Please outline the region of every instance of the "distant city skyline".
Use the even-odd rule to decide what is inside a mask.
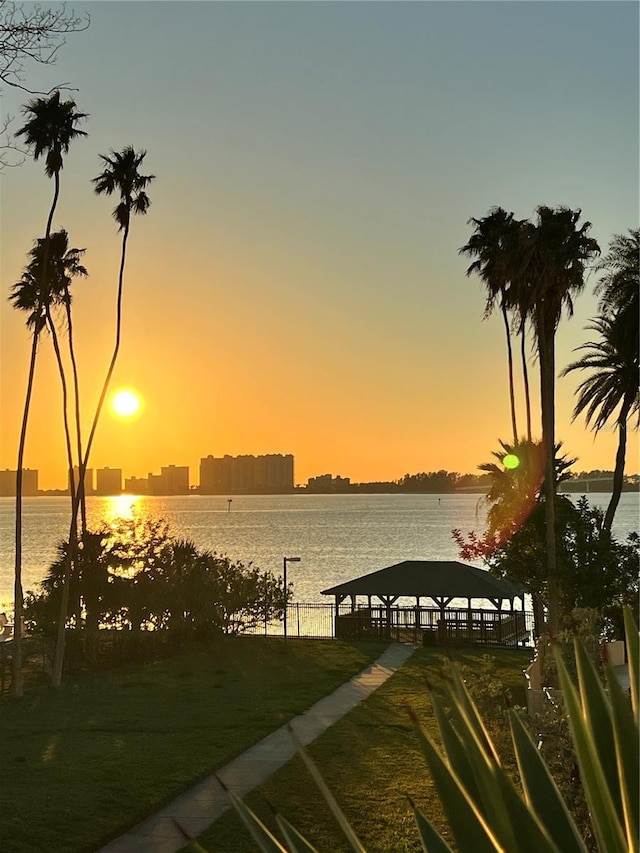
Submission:
[[[127,247],[121,348],[111,391],[134,391],[143,404],[130,419],[105,408],[89,461],[93,470],[117,463],[124,471],[147,475],[162,460],[177,458],[194,474],[210,447],[234,455],[292,452],[299,482],[331,472],[358,482],[397,479],[406,473],[444,468],[473,473],[511,435],[504,335],[498,315],[483,322],[485,292],[458,253],[472,232],[468,221],[500,205],[520,218],[533,218],[537,204],[580,208],[604,252],[613,236],[638,226],[639,145],[638,4],[623,2],[531,2],[311,3],[242,2],[98,2],[73,4],[76,14],[90,13],[90,29],[69,37],[53,67],[29,68],[28,87],[45,92],[67,80],[79,110],[90,114],[64,161],[54,227],[68,230],[70,245],[82,248],[89,278],[73,285],[74,332],[80,377],[83,431],[86,438],[113,345],[120,237],[111,215],[113,202],[95,195],[90,181],[103,169],[98,155],[129,145],[145,150],[151,208],[134,222]],[[30,352],[25,320],[6,300],[37,237],[42,236],[54,190],[41,161],[3,171],[0,318],[0,468],[15,468]],[[40,342],[24,465],[38,471],[41,489],[57,488],[68,480],[59,381],[50,339]],[[613,468],[617,441],[613,429],[595,435],[572,416],[579,375],[557,381],[556,436],[582,469]],[[557,337],[557,372],[577,357],[574,350],[592,337],[584,328],[598,309],[591,272],[570,321],[562,320]],[[19,128],[27,92],[3,88],[3,113]],[[627,471],[638,471],[638,441],[629,440]],[[532,392],[538,397],[537,364],[530,360]],[[534,398],[534,432],[540,437],[539,408]],[[517,388],[519,415],[524,418],[522,387]]]
[[[456,474],[462,481],[487,476],[482,470],[462,472],[446,468],[428,471],[407,472],[391,479],[375,478],[359,482],[341,474],[323,473],[309,477],[306,481],[283,478],[279,472],[275,478],[260,482],[247,472],[246,464],[237,466],[235,474],[228,469],[220,479],[219,473],[205,473],[204,490],[202,477],[197,484],[191,482],[190,466],[169,465],[160,467],[160,474],[149,473],[144,477],[135,475],[125,476],[123,468],[107,466],[101,469],[87,469],[85,476],[85,494],[90,495],[110,495],[122,493],[165,496],[189,494],[195,492],[206,495],[249,494],[288,492],[301,488],[313,493],[347,492],[362,486],[401,484],[403,480],[417,479],[421,474],[444,475],[443,481],[451,479]],[[48,492],[68,493],[67,486],[39,487],[39,470],[24,469],[24,496],[34,496]],[[0,497],[15,496],[15,469],[0,470]],[[603,472],[607,475],[600,480],[607,483],[612,480],[613,468],[584,469],[576,465],[568,472],[575,478],[591,473],[596,475],[596,480]],[[254,457],[250,453],[236,457],[225,456],[217,458],[217,463],[232,459],[241,462]],[[626,471],[624,480],[637,483],[640,472]],[[292,472],[294,463],[293,455],[270,454],[266,456],[281,456],[291,460]],[[200,471],[205,463],[214,457],[201,458]],[[74,468],[74,481],[78,482],[78,470]],[[572,491],[565,482],[562,489]]]

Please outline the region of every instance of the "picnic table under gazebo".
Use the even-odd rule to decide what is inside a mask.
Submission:
[[[529,639],[528,620],[524,608],[525,587],[495,578],[486,571],[457,561],[407,560],[323,590],[322,595],[333,595],[335,602],[335,633],[337,637],[375,636],[415,642],[444,644],[448,642],[473,643],[480,645],[516,645]],[[399,603],[399,600],[414,600],[416,604]],[[350,601],[350,610],[345,612],[345,601]]]

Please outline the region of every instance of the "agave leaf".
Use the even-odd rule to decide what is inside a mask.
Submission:
[[[603,685],[592,661],[581,643],[574,643],[574,650],[577,667],[580,697],[590,696],[588,703],[582,702],[582,713],[585,724],[593,736],[598,738],[599,752],[604,777],[618,815],[622,815],[622,810],[615,745],[610,705],[605,694]]]
[[[262,853],[289,853],[264,825],[251,809],[235,794],[227,788],[226,790],[227,795],[236,811]]]
[[[315,847],[302,836],[298,830],[294,827],[283,817],[276,812],[275,818],[282,834],[288,847],[289,853],[318,853]]]
[[[453,770],[445,763],[429,736],[423,730],[414,718],[416,730],[421,743],[424,756],[440,797],[460,853],[495,853],[503,850],[493,831]]]
[[[498,779],[501,789],[501,798],[506,817],[505,821],[509,827],[509,834],[504,834],[503,850],[513,850],[519,853],[565,853],[562,849],[556,846],[550,836],[546,827],[528,807],[512,781],[503,770],[498,769]]]
[[[186,831],[182,825],[176,818],[172,818],[173,823],[180,833],[188,843],[186,849],[192,849],[196,853],[207,853],[206,849],[194,838]]]
[[[459,707],[469,726],[476,736],[478,741],[483,744],[485,750],[488,755],[492,756],[493,761],[499,766],[501,762],[499,756],[488,731],[476,707],[460,673],[457,667],[454,667],[452,674],[453,686],[456,695],[459,699]]]
[[[327,786],[314,763],[295,734],[291,727],[288,728],[297,750],[309,772],[316,783],[339,825],[345,837],[350,844],[355,853],[366,853],[365,849],[333,796]]]
[[[640,834],[640,769],[638,759],[640,752],[640,733],[628,699],[625,695],[611,667],[607,666],[605,670],[614,723],[615,748],[622,800],[623,818],[629,851],[637,851]]]
[[[466,746],[457,730],[464,730],[464,725],[461,717],[454,708],[452,713],[457,716],[457,720],[450,720],[442,703],[432,694],[432,703],[442,742],[447,762],[459,779],[465,789],[473,800],[477,801],[480,797],[480,791],[476,783],[476,779],[469,762],[469,758]]]
[[[432,701],[437,717],[445,753],[445,760],[465,790],[467,795],[475,804],[505,849],[513,849],[516,844],[514,828],[509,822],[507,810],[503,801],[501,785],[498,777],[500,768],[493,759],[493,752],[489,751],[488,740],[478,729],[465,712],[465,702],[460,698],[457,684],[449,694],[451,721],[447,716],[443,705],[437,697],[433,696]],[[454,749],[453,755],[449,750],[450,744]]]
[[[412,804],[415,818],[419,833],[424,853],[453,853],[452,849],[437,831],[428,819]]]
[[[576,689],[572,682],[560,653],[555,648],[554,653],[568,717],[570,729],[593,827],[600,849],[610,853],[628,853],[623,830],[617,814],[612,797],[605,783],[605,778],[600,755],[601,743],[598,739],[598,733],[590,730],[584,718],[582,705],[587,704],[592,700],[597,701],[588,690],[582,697],[582,704]]]
[[[542,822],[553,841],[562,853],[586,853],[586,848],[554,780],[533,741],[518,715],[514,711],[510,711],[509,716],[513,743],[526,802]]]
[[[629,607],[625,606],[623,610],[628,666],[630,682],[630,690],[632,706],[635,721],[638,722],[639,708],[639,676],[640,656],[638,627],[635,624],[633,616]]]

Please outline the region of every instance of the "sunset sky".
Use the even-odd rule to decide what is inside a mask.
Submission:
[[[466,221],[500,204],[521,218],[534,216],[537,204],[579,206],[604,250],[614,234],[638,226],[638,4],[634,2],[266,2],[94,2],[73,7],[91,14],[90,30],[69,37],[53,69],[29,68],[26,84],[41,91],[68,80],[90,136],[74,143],[65,162],[55,226],[67,228],[72,246],[85,247],[89,278],[75,285],[75,320],[86,431],[113,346],[120,237],[111,216],[114,200],[94,195],[89,181],[101,170],[98,154],[130,144],[148,151],[143,170],[155,174],[149,213],[132,223],[125,283],[123,343],[112,389],[134,388],[144,400],[143,411],[129,422],[105,411],[90,465],[122,467],[126,476],[144,476],[170,463],[191,466],[191,483],[198,483],[198,462],[203,455],[294,453],[297,483],[326,472],[364,482],[441,469],[472,473],[510,433],[504,336],[498,316],[482,322],[484,295],[479,279],[464,277],[469,261],[457,254],[472,232]],[[0,468],[15,468],[30,346],[24,320],[7,303],[10,286],[19,279],[30,247],[44,229],[53,189],[41,163],[28,162],[1,175],[1,400]],[[25,465],[40,470],[40,488],[63,487],[66,476],[58,377],[48,338],[41,341]],[[617,436],[611,431],[596,437],[571,415],[578,376],[557,380],[557,435],[580,469],[613,468]],[[558,369],[576,357],[572,349],[590,338],[583,328],[596,311],[592,274],[572,320],[562,323],[557,340]],[[2,107],[19,128],[24,92],[4,89]],[[639,471],[636,434],[632,436],[626,472]]]

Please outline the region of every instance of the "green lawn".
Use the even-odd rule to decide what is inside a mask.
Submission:
[[[129,827],[305,709],[364,668],[384,650],[386,643],[289,640],[239,637],[165,660],[69,680],[58,692],[46,687],[32,688],[22,700],[0,699],[0,759],[3,773],[0,848],[1,853],[90,852]]]
[[[415,711],[425,729],[435,734],[436,727],[431,713],[426,681],[437,682],[442,658],[439,651],[420,650],[374,694],[326,732],[308,748],[310,753],[369,853],[404,853],[421,851],[407,795],[433,820],[445,836],[449,837],[438,797],[428,776],[418,742],[408,715],[409,706]],[[296,758],[245,800],[277,836],[269,803],[295,825],[322,853],[346,853],[351,849],[344,840],[300,759]],[[255,853],[256,848],[234,812],[228,812],[199,839],[205,848],[216,853]],[[530,650],[494,650],[496,675],[511,692],[512,702],[523,705],[525,701],[523,671],[530,659]],[[458,662],[479,671],[482,652],[464,651],[454,655]]]

